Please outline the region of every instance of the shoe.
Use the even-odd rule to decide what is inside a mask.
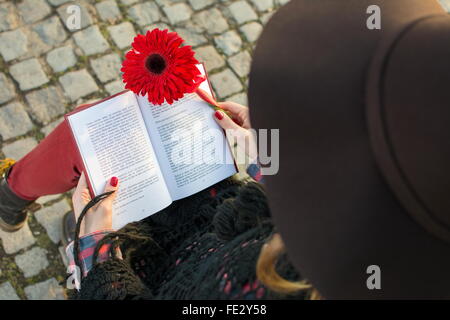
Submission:
[[[35,201],[25,200],[15,195],[8,185],[7,178],[12,168],[11,166],[3,170],[4,171],[3,175],[0,179],[0,229],[6,232],[13,232],[17,231],[23,227],[26,222],[27,218],[27,207]]]
[[[73,211],[72,211],[65,214],[62,220],[62,240],[61,240],[64,247],[66,247],[69,243],[73,241],[75,237],[76,223],[75,216]]]

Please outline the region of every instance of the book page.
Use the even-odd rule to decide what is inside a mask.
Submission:
[[[158,158],[169,191],[173,200],[177,200],[189,196],[231,176],[237,172],[235,166],[232,154],[223,130],[219,126],[213,118],[214,109],[195,94],[189,94],[171,105],[165,104],[157,106],[149,103],[146,97],[137,97],[147,128]],[[210,93],[210,89],[206,80],[202,85],[202,89]]]
[[[69,121],[95,195],[101,194],[112,176],[119,177],[120,186],[113,207],[113,228],[118,229],[130,222],[140,220],[168,206],[172,201],[166,185],[137,102],[133,92],[128,92],[68,116]]]

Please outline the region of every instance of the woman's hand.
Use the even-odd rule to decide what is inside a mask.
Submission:
[[[116,191],[108,197],[89,210],[85,216],[81,225],[80,232],[80,237],[87,234],[97,231],[109,229],[112,229],[112,205],[117,193]],[[78,220],[78,218],[85,207],[91,200],[86,178],[83,172],[80,178],[76,189],[72,198],[74,211],[76,220]],[[115,191],[118,189],[118,178],[114,177],[106,185],[104,192]]]
[[[237,151],[246,155],[249,159],[250,163],[255,162],[258,156],[256,138],[251,130],[249,111],[248,107],[232,102],[228,102],[219,103],[220,108],[229,113],[231,118],[224,112],[218,110],[213,114],[216,121],[226,132],[228,138],[231,138],[231,141],[237,141]],[[235,157],[239,160],[242,155]]]

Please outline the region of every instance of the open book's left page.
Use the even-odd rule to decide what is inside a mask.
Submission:
[[[172,199],[177,200],[187,197],[207,188],[237,173],[237,171],[231,149],[228,143],[224,132],[213,118],[214,109],[194,93],[186,95],[171,105],[165,103],[161,105],[152,105],[146,97],[136,96],[153,145]],[[200,85],[202,89],[212,96],[212,92],[207,80]],[[201,63],[198,67],[203,76],[207,76],[204,67]]]
[[[140,220],[168,206],[172,201],[157,160],[138,105],[135,96],[131,91],[124,93],[79,112],[71,115],[67,118],[71,127],[85,166],[87,175],[95,195],[101,194],[110,178],[116,175],[119,179],[120,187],[113,208],[113,228],[118,229],[128,223]]]

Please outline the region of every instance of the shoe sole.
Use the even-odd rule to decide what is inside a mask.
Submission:
[[[24,219],[24,221],[16,225],[11,225],[7,223],[0,217],[0,229],[4,231],[5,232],[12,233],[17,231],[21,229],[25,224],[27,220],[28,219]]]
[[[74,240],[68,241],[68,239],[69,237],[67,233],[66,224],[66,220],[68,217],[68,215],[73,214],[73,211],[69,211],[71,212],[68,212],[64,215],[62,220],[61,221],[61,242],[64,248],[67,247],[68,244]]]

